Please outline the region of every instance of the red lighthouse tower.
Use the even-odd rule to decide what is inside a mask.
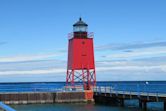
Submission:
[[[96,78],[95,69],[94,54],[93,37],[93,33],[89,33],[89,35],[87,31],[88,25],[84,22],[83,22],[81,18],[80,18],[78,22],[76,22],[73,26],[73,33],[71,34],[69,34],[68,54],[68,63],[67,68],[66,83],[67,85],[74,86],[78,83],[82,83],[84,87],[85,90],[89,90],[92,87],[96,85]]]

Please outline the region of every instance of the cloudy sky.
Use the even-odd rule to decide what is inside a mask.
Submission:
[[[137,1],[129,0],[104,0],[100,1],[94,0],[72,0],[68,1],[62,0],[14,0],[16,1],[9,0],[0,1],[0,82],[11,82],[44,81],[65,81],[66,72],[67,54],[68,39],[67,38],[68,33],[72,32],[72,26],[78,19],[81,15],[85,22],[89,25],[88,32],[94,32],[95,57],[97,74],[97,80],[104,81],[112,81],[145,80],[166,80],[166,6],[166,1],[164,0],[157,1],[153,0],[141,0]]]

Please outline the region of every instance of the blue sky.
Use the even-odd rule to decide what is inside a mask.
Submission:
[[[67,37],[68,33],[72,32],[72,26],[78,19],[80,15],[89,26],[88,28],[89,32],[94,32],[95,55],[97,74],[97,80],[108,80],[112,81],[125,80],[166,80],[166,35],[166,0],[108,0],[42,0],[1,0],[0,3],[0,74],[0,82],[17,81],[21,81],[25,82],[30,81],[64,81],[65,77],[67,56],[67,49],[68,41]]]

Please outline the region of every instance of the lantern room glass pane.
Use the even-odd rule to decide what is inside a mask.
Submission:
[[[74,32],[87,32],[87,26],[75,26],[73,29]]]

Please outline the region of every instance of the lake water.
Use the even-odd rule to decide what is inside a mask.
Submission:
[[[11,105],[12,107],[16,109],[16,111],[143,111],[143,110],[139,108],[137,103],[134,99],[133,101],[126,101],[125,103],[125,107],[112,106],[108,105],[94,104],[36,104],[20,105]],[[163,104],[161,103],[148,103],[148,111],[163,111]]]
[[[113,88],[114,90],[119,91],[128,91],[141,92],[158,93],[162,93],[166,94],[166,81],[119,81],[109,82],[103,81],[101,82],[97,82],[97,86],[109,86]],[[64,86],[65,86],[65,82],[31,82],[27,83],[0,83],[0,92],[25,92],[44,91],[58,91],[63,90]],[[83,84],[81,83],[77,83],[77,85]]]
[[[38,104],[32,105],[33,104],[29,105],[15,105],[11,107],[15,108],[18,111],[143,111],[137,108],[128,108],[116,107],[105,105],[101,105],[85,104]]]

